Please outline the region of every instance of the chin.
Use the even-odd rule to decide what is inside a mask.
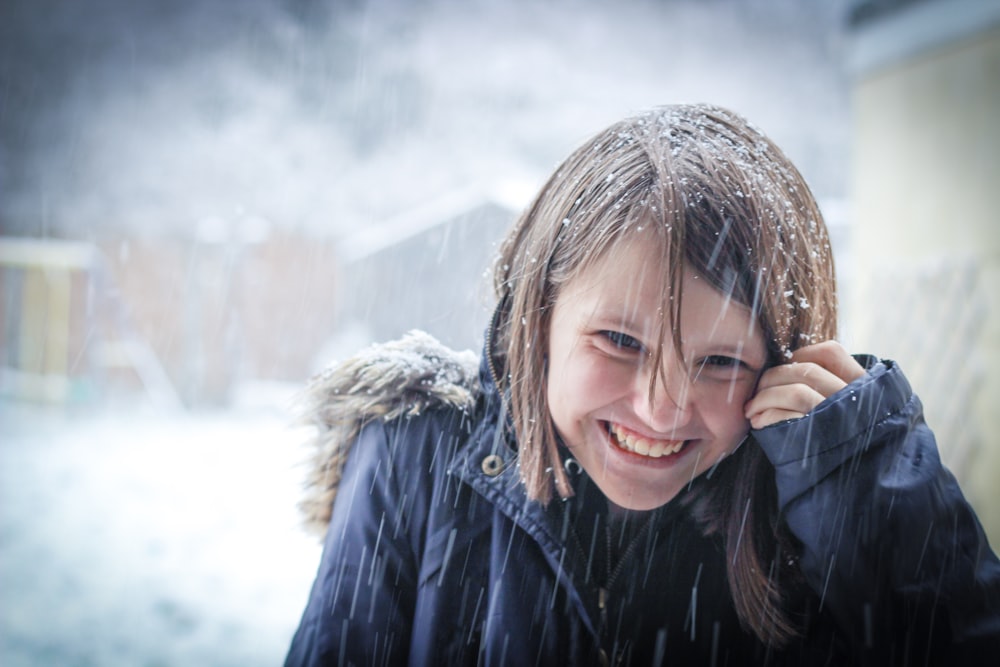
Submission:
[[[629,494],[615,493],[609,494],[602,489],[602,491],[610,503],[623,509],[633,511],[648,511],[657,509],[667,504],[677,497],[680,488],[672,493],[665,493],[661,491],[656,493],[627,493]]]

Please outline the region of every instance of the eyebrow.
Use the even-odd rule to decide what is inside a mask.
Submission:
[[[619,328],[633,333],[646,332],[645,328],[641,327],[630,317],[626,314],[613,314],[610,312],[603,311],[599,308],[595,308],[584,321],[591,326]]]
[[[747,348],[746,343],[743,341],[734,344],[726,341],[722,342],[708,340],[710,341],[703,341],[702,344],[714,350],[736,354],[742,354]]]

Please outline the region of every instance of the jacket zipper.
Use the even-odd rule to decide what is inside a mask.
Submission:
[[[488,370],[491,378],[498,392],[502,393],[502,388],[499,382],[498,374],[495,365],[493,353],[493,340],[499,314],[503,301],[501,301],[497,306],[491,319],[490,325],[487,331],[485,345],[485,351]]]
[[[609,591],[623,570],[625,566],[631,559],[640,542],[645,536],[652,524],[652,515],[647,517],[644,524],[630,542],[625,551],[619,559],[614,569],[609,575],[603,586],[599,587],[598,594],[598,607],[600,612],[601,634],[606,631],[608,622],[607,611]],[[607,540],[607,558],[610,562],[610,534]]]

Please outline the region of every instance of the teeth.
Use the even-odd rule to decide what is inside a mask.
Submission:
[[[624,431],[618,425],[610,424],[610,430],[614,440],[619,447],[627,451],[652,458],[656,458],[677,453],[682,449],[684,444],[683,440],[674,441],[666,440],[649,440]]]

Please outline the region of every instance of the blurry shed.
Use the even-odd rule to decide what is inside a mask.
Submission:
[[[342,262],[341,289],[338,332],[322,361],[341,358],[363,344],[397,338],[412,329],[422,329],[454,349],[472,349],[478,353],[492,306],[491,270],[500,242],[517,215],[514,206],[479,193],[457,193],[422,209],[373,226],[341,243]]]

